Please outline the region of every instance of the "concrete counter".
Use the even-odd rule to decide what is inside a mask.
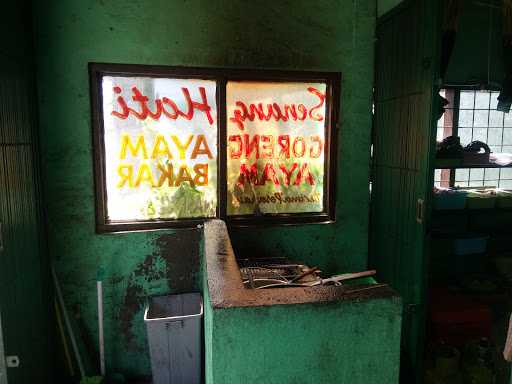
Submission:
[[[205,300],[205,367],[207,384],[252,383],[337,383],[366,384],[398,383],[400,349],[401,301],[394,291],[387,286],[382,285],[369,289],[371,285],[299,287],[295,288],[249,289],[244,287],[225,223],[217,219],[205,224],[204,237],[203,293]]]

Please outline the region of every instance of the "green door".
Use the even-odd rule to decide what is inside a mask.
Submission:
[[[36,126],[34,108],[35,92],[31,72],[20,65],[16,68],[5,59],[0,65],[0,222],[1,226],[0,263],[0,303],[1,333],[0,342],[3,346],[0,357],[4,352],[9,366],[0,365],[0,384],[5,384],[5,370],[9,384],[42,383],[48,382],[49,362],[51,355],[48,349],[50,337],[49,333],[50,297],[48,290],[48,266],[43,253],[41,230],[41,207],[39,201],[39,185],[35,131]]]
[[[372,190],[370,241],[370,262],[377,269],[379,280],[388,283],[402,295],[404,306],[402,340],[402,372],[408,371],[415,377],[421,369],[424,327],[425,287],[426,268],[425,263],[425,214],[428,204],[433,175],[429,165],[436,122],[432,119],[432,103],[437,72],[437,1],[418,0],[405,2],[390,13],[379,19],[377,27],[375,105],[373,141]],[[401,377],[403,382],[413,382],[413,379]]]
[[[47,357],[48,327],[48,317],[49,309],[44,305],[48,300],[42,277],[43,262],[41,258],[38,210],[34,185],[34,176],[32,155],[30,146],[11,145],[7,146],[0,145],[0,159],[3,163],[0,168],[0,183],[0,220],[2,227],[3,250],[0,254],[0,312],[5,356],[14,363],[7,367],[8,384],[45,382],[47,366],[43,363]]]

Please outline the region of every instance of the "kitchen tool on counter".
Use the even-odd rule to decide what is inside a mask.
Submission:
[[[329,278],[323,279],[319,282],[317,281],[309,286],[324,285],[332,283],[335,285],[341,285],[342,281],[350,280],[359,278],[372,276],[376,274],[376,270],[368,270],[363,272],[351,273],[347,273],[333,276]]]

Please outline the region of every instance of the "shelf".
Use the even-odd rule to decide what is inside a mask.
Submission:
[[[481,232],[477,233],[469,231],[453,232],[444,232],[437,230],[432,230],[429,232],[430,240],[447,240],[464,239],[467,234],[470,233],[477,235],[490,237],[491,235],[495,235],[495,233],[487,232]],[[500,233],[499,235],[509,235],[509,233]],[[489,253],[487,251],[483,253]]]
[[[462,161],[458,159],[435,159],[435,169],[449,169],[472,168],[508,168],[512,167],[512,164],[506,165],[504,166],[493,163],[479,163],[474,164],[468,163],[462,163]]]
[[[512,212],[512,207],[494,207],[490,208],[474,208],[452,209],[440,209],[432,208],[432,215],[452,215],[469,214],[486,213],[490,213],[498,211],[505,212]]]

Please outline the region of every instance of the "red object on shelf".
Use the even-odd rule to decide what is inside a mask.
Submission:
[[[450,293],[447,289],[436,289],[431,292],[431,302],[429,312],[429,327],[430,339],[435,342],[442,341],[450,345],[459,346],[464,344],[468,341],[484,337],[489,338],[491,335],[492,313],[488,306],[472,300],[468,296]]]

